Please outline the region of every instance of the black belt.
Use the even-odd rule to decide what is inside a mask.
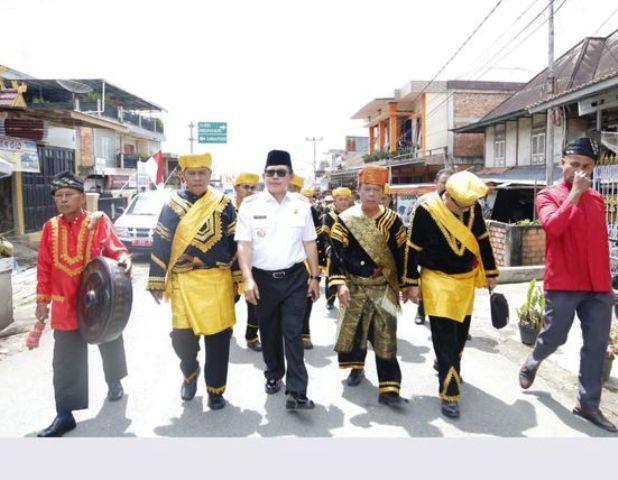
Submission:
[[[275,279],[282,279],[290,275],[300,269],[305,267],[303,262],[299,262],[291,267],[284,269],[275,271],[265,270],[254,267],[253,269],[257,273],[269,276]]]

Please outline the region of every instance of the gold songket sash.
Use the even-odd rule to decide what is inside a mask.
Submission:
[[[464,225],[446,206],[439,196],[428,198],[424,205],[436,222],[440,222],[445,229],[467,249],[473,253],[477,260],[477,266],[469,272],[457,274],[450,274],[422,267],[421,272],[421,284],[423,303],[427,315],[445,317],[462,323],[466,316],[472,313],[475,287],[485,287],[486,279],[478,242],[469,228]]]
[[[173,239],[165,286],[165,299],[171,298],[172,290],[171,279],[172,273],[171,271],[185,251],[195,238],[200,229],[208,218],[213,215],[216,208],[223,199],[223,193],[213,189],[209,188],[205,194],[193,204],[187,213],[183,216],[178,225]]]
[[[363,249],[381,271],[386,280],[398,299],[399,287],[399,282],[396,263],[394,258],[383,235],[376,226],[374,221],[363,213],[360,204],[343,211],[339,216],[345,225]]]

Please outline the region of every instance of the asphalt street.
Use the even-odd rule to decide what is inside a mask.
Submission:
[[[365,380],[358,387],[349,387],[344,382],[347,372],[339,369],[333,347],[338,309],[326,312],[324,296],[315,304],[311,324],[314,349],[304,352],[310,380],[308,395],[317,403],[314,411],[286,412],[284,391],[274,395],[265,395],[262,356],[246,348],[244,340],[246,309],[243,299],[236,305],[237,321],[232,340],[225,409],[210,411],[202,376],[195,400],[184,403],[180,398],[181,375],[169,336],[171,325],[169,304],[156,305],[144,288],[148,265],[138,261],[134,269],[134,299],[132,315],[124,334],[130,375],[123,381],[126,394],[122,401],[110,403],[105,398],[107,388],[103,378],[100,356],[96,347],[89,347],[90,409],[74,412],[79,426],[66,436],[75,437],[468,437],[597,437],[612,436],[571,414],[576,396],[576,359],[580,341],[576,331],[554,359],[544,364],[533,387],[524,393],[518,385],[517,372],[530,349],[519,342],[514,309],[524,296],[525,284],[500,286],[510,300],[512,316],[510,325],[498,332],[490,324],[487,293],[479,290],[471,329],[472,339],[467,346],[463,357],[462,376],[464,380],[460,420],[451,420],[441,416],[437,378],[432,367],[434,358],[428,325],[416,326],[413,320],[416,306],[405,304],[399,319],[398,354],[403,375],[401,392],[406,401],[398,408],[379,405],[375,364],[371,350],[368,356]],[[53,338],[47,329],[37,350],[18,349],[0,360],[0,437],[29,437],[49,424],[55,415],[51,365]],[[618,421],[617,381],[613,378],[604,392],[602,407],[610,419]],[[14,337],[13,341],[24,341],[22,334]]]

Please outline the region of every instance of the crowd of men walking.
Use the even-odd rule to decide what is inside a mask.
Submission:
[[[316,405],[307,395],[309,381],[303,351],[312,347],[309,327],[312,305],[320,297],[320,280],[324,274],[328,310],[338,299],[340,313],[334,345],[340,368],[350,370],[346,385],[354,387],[363,381],[369,343],[374,351],[379,386],[378,403],[391,407],[399,405],[402,376],[397,357],[397,323],[402,301],[420,304],[416,324],[429,319],[438,375],[437,389],[443,415],[452,419],[460,416],[462,356],[468,337],[476,287],[494,289],[499,274],[479,200],[489,192],[484,182],[469,171],[441,170],[436,177],[436,191],[417,200],[407,230],[398,214],[389,208],[386,167],[367,166],[358,173],[357,204],[350,188],[334,188],[327,204],[317,204],[296,174],[288,151],[269,151],[262,174],[265,190],[256,194],[259,174],[243,172],[236,177],[233,200],[210,186],[212,159],[209,154],[182,155],[179,159],[185,188],[173,193],[160,214],[154,237],[147,288],[156,302],[171,300],[172,316],[171,344],[180,361],[182,401],[193,400],[202,371],[198,357],[202,342],[205,349],[203,372],[210,409],[224,409],[230,344],[235,318],[235,304],[243,295],[247,306],[246,347],[263,355],[266,395],[279,393],[285,380],[285,409],[310,410]],[[547,232],[546,321],[533,352],[519,373],[521,388],[529,388],[542,361],[564,343],[576,310],[582,323],[584,334],[579,399],[574,413],[607,430],[617,431],[599,410],[603,352],[607,343],[612,303],[607,232],[603,223],[603,200],[590,186],[590,174],[599,153],[587,137],[568,144],[561,161],[564,179],[540,193],[539,216]],[[88,407],[87,348],[74,322],[76,286],[86,262],[100,254],[121,262],[129,272],[132,265],[108,218],[84,212],[83,180],[68,172],[55,179],[51,190],[60,214],[45,225],[39,259],[36,317],[41,323],[28,339],[34,347],[52,303],[52,326],[55,330],[54,366],[57,418],[38,436],[60,436],[76,427],[72,411]],[[122,339],[101,349],[111,402],[123,396],[121,380],[127,373]]]

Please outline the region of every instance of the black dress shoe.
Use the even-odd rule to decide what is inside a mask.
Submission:
[[[538,368],[538,366],[534,368],[526,364],[519,370],[519,383],[522,389],[528,389],[533,383],[535,379]]]
[[[364,377],[364,369],[352,368],[349,375],[347,378],[347,385],[350,386],[355,386],[359,385]]]
[[[589,421],[600,428],[609,432],[614,433],[618,432],[618,428],[610,421],[607,419],[599,409],[593,412],[587,411],[578,406],[573,409],[574,414],[583,418]]]
[[[303,348],[306,350],[310,350],[314,348],[313,344],[311,340],[312,339],[305,337],[307,338],[303,338]]]
[[[117,401],[121,399],[124,395],[124,391],[120,380],[116,381],[108,383],[108,390],[107,397],[109,401]]]
[[[378,402],[382,404],[388,405],[390,406],[397,405],[401,402],[401,398],[399,394],[395,392],[388,392],[384,393],[380,393],[378,397]]]
[[[255,341],[247,343],[247,348],[255,352],[262,352],[263,349],[261,344],[259,340],[255,340]]]
[[[415,324],[419,325],[423,325],[425,322],[425,316],[417,314],[414,321],[415,321]]]
[[[334,309],[334,304],[330,302],[327,302],[326,307],[327,310],[330,311]]]
[[[213,410],[218,410],[224,408],[226,404],[226,402],[222,394],[209,394],[208,403],[209,408]]]
[[[452,401],[442,400],[441,409],[442,414],[447,417],[456,419],[460,417],[459,403],[456,401]]]
[[[301,409],[313,409],[315,406],[314,402],[306,397],[306,395],[303,395],[289,392],[287,396],[286,401],[286,409],[292,410]]]
[[[58,415],[54,420],[51,425],[37,434],[37,437],[60,437],[71,430],[75,429],[76,425],[75,418],[71,415]]]
[[[181,399],[184,401],[191,401],[195,397],[197,389],[197,383],[199,375],[199,366],[198,369],[192,377],[191,381],[183,380],[181,388]]]
[[[281,388],[281,380],[270,379],[266,381],[265,386],[265,392],[268,394],[274,394],[278,392]]]

